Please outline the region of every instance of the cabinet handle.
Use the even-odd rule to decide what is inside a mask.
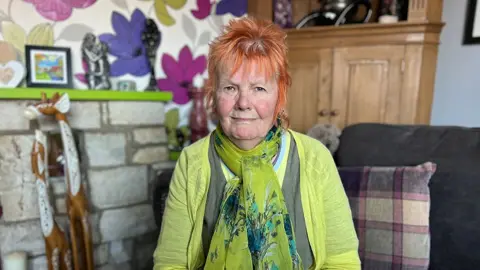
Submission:
[[[334,110],[330,112],[330,116],[334,116],[332,117],[337,116],[339,115],[339,111],[338,110]]]
[[[322,117],[330,115],[330,112],[326,109],[321,110],[318,114],[320,115],[318,116],[322,116]]]

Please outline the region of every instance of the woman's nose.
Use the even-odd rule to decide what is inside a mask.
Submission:
[[[239,91],[238,96],[238,98],[236,104],[237,109],[242,110],[246,110],[250,109],[250,99],[249,95],[247,91]]]

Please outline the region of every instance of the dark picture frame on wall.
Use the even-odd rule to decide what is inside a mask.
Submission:
[[[42,88],[73,88],[72,62],[71,61],[71,48],[61,47],[27,45],[25,46],[26,74],[26,81],[27,87]]]
[[[478,4],[477,0],[468,0],[466,11],[466,17],[464,31],[463,44],[465,45],[480,44],[480,7]]]

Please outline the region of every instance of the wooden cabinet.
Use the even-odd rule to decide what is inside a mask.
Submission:
[[[289,49],[289,62],[293,85],[289,88],[287,111],[289,115],[291,128],[300,132],[305,132],[318,123],[332,123],[341,128],[355,123],[368,122],[400,124],[429,124],[432,103],[440,33],[444,25],[441,21],[443,0],[409,0],[408,21],[389,24],[368,23],[351,25],[311,27],[300,29],[286,29]],[[270,19],[272,15],[272,0],[248,0],[249,8],[249,15]],[[292,0],[293,17],[296,21],[318,6],[318,0]]]
[[[305,132],[317,123],[331,123],[341,128],[356,123],[367,122],[401,124],[429,124],[434,85],[438,44],[443,23],[415,23],[403,22],[390,25],[380,24],[370,24],[336,27],[314,27],[297,30],[287,30],[287,41],[289,48],[289,62],[292,79],[292,85],[289,90],[287,111],[289,115],[291,128],[300,132]]]

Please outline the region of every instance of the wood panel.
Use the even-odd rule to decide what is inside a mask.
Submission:
[[[247,5],[248,5],[247,10],[248,15],[263,19],[269,20],[272,21],[273,19],[273,0],[248,0]]]
[[[366,24],[336,27],[335,26],[317,27],[312,27],[300,29],[292,29],[286,30],[287,34],[287,41],[290,48],[325,48],[355,46],[374,46],[382,44],[432,44],[439,45],[440,33],[444,25],[443,23],[418,23],[400,22],[392,24]]]
[[[309,51],[301,50],[294,50],[289,52],[290,69],[290,73],[292,77],[292,84],[289,90],[287,102],[287,111],[290,121],[290,127],[294,130],[301,132],[305,132],[317,123],[328,123],[330,120],[329,112],[330,106],[330,96],[331,90],[329,85],[331,81],[331,50],[313,50]],[[319,116],[323,109],[326,115]]]
[[[443,0],[410,0],[408,10],[408,21],[413,22],[441,22],[442,16]]]
[[[405,111],[402,115],[401,123],[408,123],[429,124],[430,122],[433,96],[434,92],[438,50],[438,46],[428,45],[422,45],[412,44],[406,46],[405,61],[405,72],[402,93],[402,99],[401,104]]]
[[[334,116],[330,121],[340,128],[353,124],[363,122],[390,123],[398,123],[400,116],[400,104],[402,76],[402,70],[404,51],[404,46],[396,46],[384,45],[386,46],[336,48],[334,51],[334,58],[332,96],[332,111]]]

